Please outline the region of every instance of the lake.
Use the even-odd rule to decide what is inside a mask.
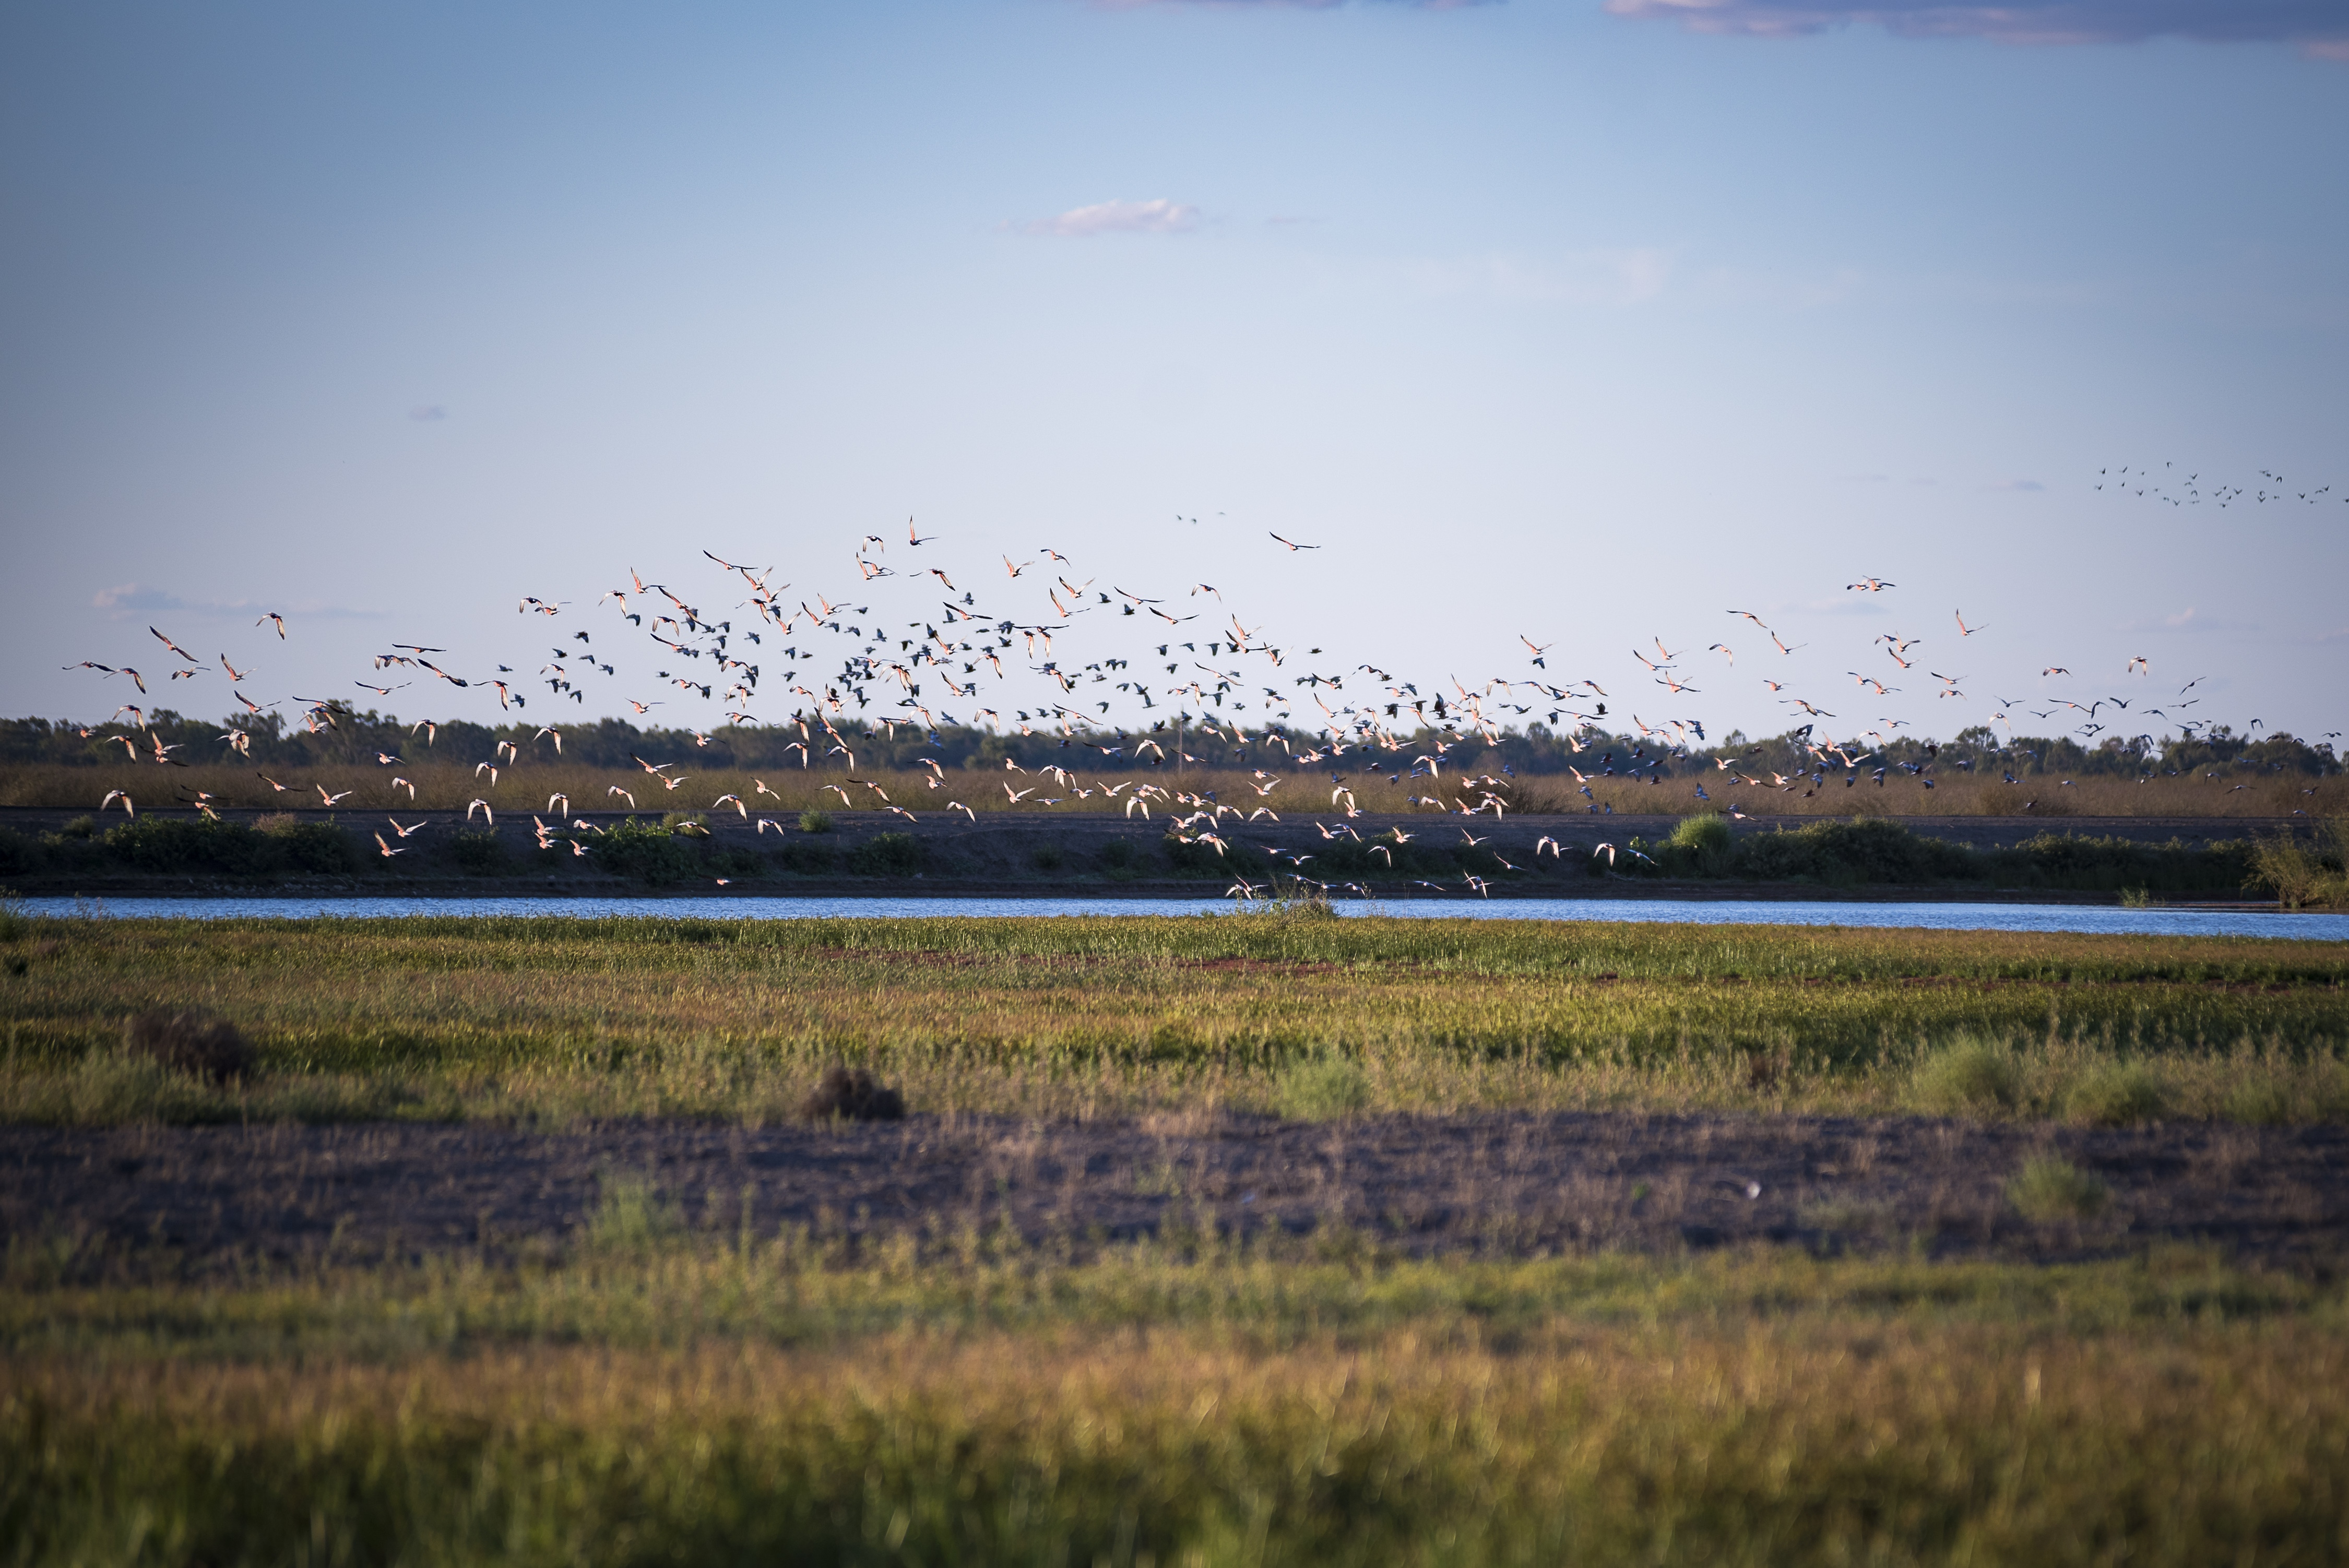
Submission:
[[[922,917],[1236,915],[1233,901],[1211,899],[866,897],[326,897],[120,898],[97,901],[37,896],[22,901],[28,914],[68,917],[78,911],[110,918],[280,919],[435,917],[691,918],[726,920]],[[2349,941],[2349,914],[2106,906],[1995,903],[1531,899],[1497,901],[1431,899],[1373,904],[1344,900],[1332,906],[1346,916],[1755,924],[2228,936]]]

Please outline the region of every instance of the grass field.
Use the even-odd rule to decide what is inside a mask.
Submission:
[[[1137,1243],[968,1226],[951,1237],[751,1225],[748,1205],[672,1203],[653,1173],[608,1172],[601,1203],[567,1236],[422,1252],[195,1257],[170,1244],[37,1227],[11,1233],[0,1272],[0,1562],[28,1564],[854,1563],[2324,1563],[2349,1553],[2349,1291],[2328,1254],[2291,1269],[2095,1226],[2101,1183],[2051,1155],[2004,1180],[2005,1225],[2083,1261],[1935,1260],[1922,1235],[1836,1257],[1789,1245],[1542,1255],[1502,1247],[1421,1258],[1342,1222],[1292,1234],[1170,1225]],[[2266,1123],[2349,1119],[2349,951],[2337,944],[1782,928],[1340,920],[1301,912],[1185,920],[0,922],[0,1121],[73,1125],[437,1118],[610,1130],[589,1117],[775,1121],[833,1056],[871,1064],[923,1115],[1181,1119],[1211,1109],[1341,1118],[1495,1107],[1924,1111],[2013,1125],[2198,1118]],[[243,1079],[212,1084],[129,1054],[125,1017],[195,1006],[233,1021],[255,1051]]]
[[[804,810],[840,809],[842,789],[860,810],[885,803],[853,779],[877,783],[889,802],[926,815],[958,799],[978,813],[1035,810],[1048,797],[1061,812],[1120,815],[1132,789],[1111,797],[1103,787],[1133,781],[1293,815],[1337,815],[1327,769],[1301,768],[1267,795],[1248,771],[1156,769],[1105,773],[1069,764],[1074,785],[1037,773],[950,771],[934,789],[926,771],[672,769],[685,782],[672,791],[644,772],[535,762],[500,769],[494,781],[472,765],[432,763],[271,769],[218,764],[15,765],[0,772],[0,805],[96,810],[109,789],[128,791],[141,810],[184,803],[202,790],[231,808],[320,807],[320,791],[341,797],[344,812],[423,809],[463,810],[478,798],[502,812],[548,812],[550,796],[564,795],[573,810],[707,810],[721,795],[738,795],[753,812],[782,820]],[[2142,784],[2114,777],[2030,775],[2015,785],[1963,775],[1939,779],[1930,790],[1916,777],[1894,773],[1880,789],[1864,775],[1852,789],[1833,777],[1822,787],[1732,786],[1712,771],[1644,786],[1622,778],[1593,778],[1586,797],[1568,776],[1522,776],[1497,791],[1514,811],[1580,813],[1598,804],[1619,813],[1681,815],[1701,807],[1692,791],[1702,782],[1714,802],[1761,815],[2005,815],[2168,818],[2319,816],[2349,812],[2349,779],[2279,775],[2158,778]],[[1359,809],[1375,814],[1437,810],[1426,801],[1474,806],[1485,790],[1454,777],[1387,779],[1408,758],[1384,769],[1341,769]],[[395,776],[411,779],[416,793],[390,784]],[[1165,802],[1153,799],[1149,810],[1163,819]],[[1016,804],[1008,792],[1033,789]]]
[[[2092,1115],[2093,1086],[2126,1066],[2157,1083],[2153,1104],[2178,1114],[2325,1119],[2349,1113],[2342,1061],[2349,1044],[2348,953],[2340,944],[1898,931],[1356,919],[1299,913],[1225,917],[884,921],[466,920],[20,923],[0,975],[0,1118],[44,1122],[678,1115],[760,1121],[784,1115],[824,1061],[845,1057],[902,1083],[915,1109],[1084,1118],[1206,1105],[1266,1109],[1301,1063],[1342,1061],[1374,1111],[1623,1106],[1841,1109],[1940,1109],[1951,1093],[1929,1060],[1961,1048],[1999,1054],[1995,1090],[1971,1095],[2000,1115]],[[194,1006],[225,1016],[253,1040],[258,1071],[236,1083],[203,1084],[124,1052],[126,1016]]]
[[[561,1265],[499,1269],[452,1257],[411,1269],[333,1271],[215,1285],[60,1283],[21,1256],[0,1307],[0,1539],[20,1563],[640,1563],[658,1561],[1259,1563],[2320,1563],[2339,1558],[2349,1506],[2349,1356],[2340,1286],[2243,1272],[2196,1252],[2054,1268],[1819,1261],[1796,1255],[1451,1262],[1138,1247],[1081,1264],[974,1248],[958,1263],[840,1262],[802,1243],[604,1236]]]

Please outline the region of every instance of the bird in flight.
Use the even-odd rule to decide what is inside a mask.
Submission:
[[[1269,536],[1284,545],[1292,552],[1310,549],[1315,551],[1323,547],[1318,545],[1303,545],[1289,541],[1275,532],[1268,531]]]

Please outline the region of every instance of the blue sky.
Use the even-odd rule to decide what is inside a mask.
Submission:
[[[472,671],[544,649],[519,595],[570,600],[579,626],[628,567],[719,594],[703,547],[837,599],[854,593],[854,542],[916,519],[958,581],[1056,547],[1087,577],[1175,600],[1198,581],[1274,639],[1433,680],[1527,674],[1520,633],[1553,647],[1548,675],[1637,686],[1630,649],[1663,638],[1703,696],[1667,707],[1764,734],[1894,668],[1873,636],[1922,637],[1923,663],[1865,711],[1946,735],[2019,699],[2203,683],[2201,716],[2316,733],[2346,727],[2349,376],[2349,5],[2302,0],[1865,6],[1778,0],[1524,0],[1453,6],[962,3],[853,6],[14,5],[0,19],[0,497],[14,603],[0,631],[0,710],[96,718],[136,695],[72,662],[169,666],[146,628],[262,671],[255,696],[344,696],[391,641],[443,645]],[[418,687],[386,707],[488,718],[491,698]],[[228,712],[228,681],[209,672],[162,695],[188,712]],[[2118,466],[2154,469],[2179,506],[2112,487]],[[1801,651],[1783,657],[1728,608],[1754,609]],[[626,712],[629,667],[576,712]],[[1963,676],[1964,699],[1937,700],[1926,668]],[[264,608],[288,615],[289,642],[249,624]]]

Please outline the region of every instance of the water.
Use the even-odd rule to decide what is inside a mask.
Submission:
[[[1400,917],[1763,924],[2282,938],[2349,942],[2349,915],[2246,911],[1992,903],[1531,899],[1500,901],[1426,899],[1371,905],[1345,900],[1333,905],[1342,914]],[[677,896],[661,898],[407,897],[120,898],[86,903],[71,898],[35,897],[23,901],[28,913],[58,917],[84,910],[114,918],[295,918],[441,916],[698,918],[733,921],[826,918],[1232,914],[1232,901],[1206,899]]]

